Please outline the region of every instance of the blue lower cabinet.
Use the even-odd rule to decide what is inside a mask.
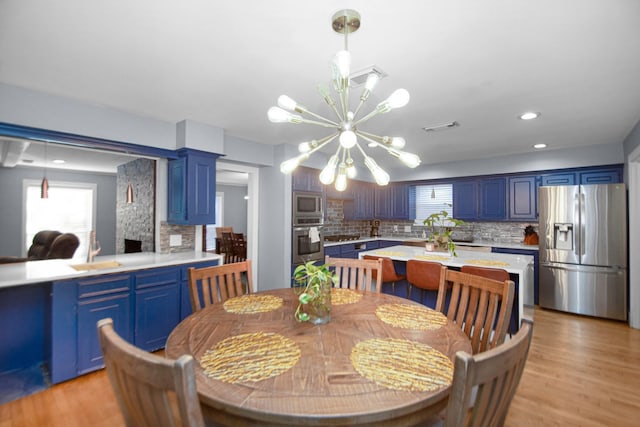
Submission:
[[[163,348],[170,333],[180,321],[180,272],[178,268],[170,267],[142,271],[134,273],[135,287],[135,332],[134,345],[148,351],[152,351]]]
[[[326,247],[324,249],[325,255],[333,258],[337,258],[341,257],[341,245],[336,245],[332,246]]]
[[[187,270],[189,266],[202,267],[217,265],[219,260],[198,263],[133,271],[120,274],[99,275],[76,280],[54,282],[51,286],[51,332],[44,339],[52,383],[58,383],[104,367],[97,332],[97,322],[104,318],[113,318],[115,331],[127,341],[147,351],[153,351],[163,348],[170,333],[183,318],[191,314]]]
[[[55,384],[103,367],[102,353],[99,344],[97,332],[97,322],[104,318],[113,318],[115,330],[127,341],[132,342],[132,335],[131,274],[110,274],[90,277],[76,280],[60,281],[52,283],[51,306],[50,353],[48,359],[51,381]]]
[[[131,342],[130,332],[131,314],[130,293],[121,293],[94,299],[81,300],[78,304],[78,334],[77,345],[78,355],[76,375],[80,375],[103,367],[104,363],[97,332],[97,321],[106,318],[112,318],[115,330],[127,341]]]

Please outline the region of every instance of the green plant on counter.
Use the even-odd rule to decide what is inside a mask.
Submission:
[[[329,268],[327,264],[319,265],[315,265],[314,261],[310,261],[298,266],[294,271],[293,277],[299,302],[295,314],[295,319],[301,322],[310,321],[315,324],[327,323],[330,319],[331,305],[331,288],[338,282],[338,278]]]
[[[443,210],[441,211],[430,215],[425,219],[423,220],[423,224],[429,228],[430,232],[428,239],[431,242],[437,247],[444,250],[447,250],[456,256],[455,245],[451,238],[451,234],[454,227],[464,224],[464,221],[453,218],[447,211]]]

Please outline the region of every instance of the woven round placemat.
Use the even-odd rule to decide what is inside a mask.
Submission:
[[[227,312],[241,314],[249,314],[273,311],[279,308],[283,305],[283,299],[279,297],[271,295],[255,295],[252,294],[231,298],[224,302],[223,307]]]
[[[432,261],[444,261],[449,260],[452,258],[451,257],[443,255],[419,255],[415,256],[415,258],[423,260]]]
[[[433,391],[451,385],[453,370],[453,364],[445,355],[425,344],[407,340],[376,338],[360,342],[353,348],[350,357],[351,363],[359,374],[381,386],[389,389],[409,391]]]
[[[258,332],[239,335],[224,339],[210,349],[201,357],[200,362],[205,374],[211,378],[229,383],[256,382],[282,374],[295,365],[301,356],[301,351],[295,342],[279,334],[273,333]]]
[[[372,253],[372,255],[389,256],[401,256],[405,255],[405,253],[400,251],[389,251],[379,250],[381,251],[376,251]]]
[[[336,288],[331,288],[331,299],[332,305],[337,305],[350,304],[358,302],[362,298],[362,294],[348,289]]]
[[[432,330],[437,329],[445,325],[447,321],[446,316],[439,312],[428,308],[409,304],[382,304],[376,310],[376,316],[382,321],[393,326],[406,329],[423,330]]]
[[[491,260],[477,259],[471,259],[466,261],[465,262],[465,263],[477,265],[488,266],[509,266],[510,264],[506,262],[502,261]]]

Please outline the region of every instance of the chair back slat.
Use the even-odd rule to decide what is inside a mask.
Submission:
[[[470,339],[474,354],[493,348],[504,341],[509,324],[514,298],[514,284],[511,280],[499,281],[458,271],[447,269],[445,281],[440,284],[436,309],[444,314],[461,328]],[[448,309],[446,305],[447,295],[451,286]]]
[[[192,356],[184,355],[174,360],[151,354],[130,344],[120,337],[114,329],[112,319],[108,318],[99,321],[97,325],[99,339],[108,375],[127,426],[146,427],[173,427],[177,426],[190,427],[204,427],[204,422],[196,387],[194,370],[195,362]]]
[[[377,283],[373,276],[382,278],[382,259],[358,259],[334,258],[326,256],[325,261],[330,268],[334,269],[335,273],[339,279],[337,287],[361,291],[377,292],[381,292],[382,282]]]
[[[253,286],[251,268],[251,260],[246,260],[241,262],[201,268],[192,267],[188,269],[190,297],[193,313],[209,305],[225,301],[230,298],[251,293]]]
[[[512,339],[480,354],[473,355],[463,352],[458,352],[455,359],[453,380],[444,422],[444,427],[452,427],[499,426],[503,425],[511,402],[516,391],[523,373],[533,333],[533,325],[530,321],[524,320],[518,333],[514,335]]]

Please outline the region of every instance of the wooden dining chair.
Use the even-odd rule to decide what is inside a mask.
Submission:
[[[388,283],[392,283],[392,291],[395,295],[395,283],[397,282],[406,280],[406,275],[397,273],[393,260],[387,257],[380,257],[373,255],[364,255],[363,259],[371,260],[382,259],[382,277],[381,284]],[[378,284],[378,280],[375,269],[373,272],[373,278]],[[407,286],[407,293],[409,291],[408,284]]]
[[[472,355],[461,351],[456,353],[454,364],[454,373],[444,423],[444,427],[503,426],[510,404],[519,384],[524,369],[530,346],[533,332],[533,324],[528,320],[524,320],[518,332],[508,341],[480,354]]]
[[[192,311],[195,312],[211,304],[225,301],[229,298],[251,293],[253,284],[252,285],[251,259],[240,262],[209,267],[197,268],[192,267],[188,269],[188,275],[190,296]]]
[[[446,266],[436,262],[409,259],[406,264],[408,287],[408,299],[411,299],[412,288],[417,286],[421,291],[421,302],[423,299],[424,291],[437,291],[440,289],[440,285],[445,279]]]
[[[376,283],[373,277],[382,277],[382,258],[372,260],[344,258],[333,258],[326,256],[325,261],[328,266],[334,270],[339,279],[337,287],[361,291],[381,292],[382,283]]]
[[[184,355],[175,360],[151,354],[130,344],[114,331],[112,318],[104,318],[97,323],[98,335],[108,376],[127,426],[132,427],[175,427],[177,419],[184,427],[204,427],[204,422],[196,387],[194,369],[195,361],[191,355]]]
[[[246,260],[247,256],[247,243],[243,233],[232,233],[233,249],[233,254],[235,258],[235,262],[242,261]]]
[[[444,281],[440,283],[436,305],[436,310],[445,314],[450,320],[459,325],[471,340],[473,355],[495,347],[504,342],[513,305],[514,291],[514,282],[509,280],[498,281],[484,277],[458,271],[447,269]],[[447,297],[450,287],[450,298]],[[447,299],[449,300],[447,309],[446,305]]]
[[[501,281],[510,280],[510,274],[504,269],[484,267],[469,265],[463,265],[460,269],[460,271],[467,273],[490,278],[491,279]],[[519,313],[512,308],[512,311],[509,320],[508,333],[512,334],[517,332],[518,328],[518,321]],[[514,286],[514,301],[518,301],[518,291]]]

